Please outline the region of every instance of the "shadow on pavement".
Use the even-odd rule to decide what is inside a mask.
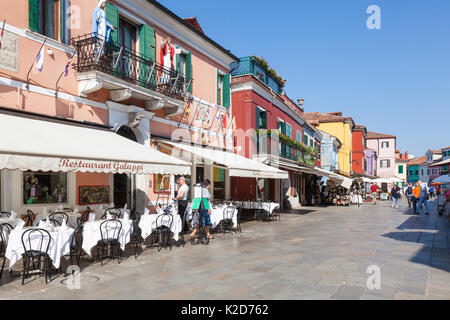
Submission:
[[[406,231],[392,232],[382,235],[385,237],[400,241],[418,243],[424,245],[409,261],[430,266],[445,271],[450,272],[450,266],[449,243],[448,233],[450,229],[449,220],[438,215],[436,203],[432,201],[429,202],[431,214],[428,216],[422,214],[418,215],[414,214],[410,208],[402,213],[406,215],[410,214],[413,215],[396,228],[399,230],[404,230]]]

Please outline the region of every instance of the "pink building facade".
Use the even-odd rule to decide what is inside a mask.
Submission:
[[[396,141],[396,137],[392,135],[378,133],[372,132],[367,132],[367,148],[375,151],[377,155],[377,170],[376,175],[383,178],[391,178],[395,177],[395,161]]]

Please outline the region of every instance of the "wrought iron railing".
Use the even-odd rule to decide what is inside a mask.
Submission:
[[[140,54],[125,46],[116,44],[112,41],[107,42],[100,36],[95,36],[92,34],[86,34],[72,39],[72,44],[76,49],[78,58],[74,67],[77,72],[99,71],[124,80],[130,83],[135,84],[177,99],[182,100],[189,98],[192,85],[192,79],[177,71],[165,68],[151,59]]]

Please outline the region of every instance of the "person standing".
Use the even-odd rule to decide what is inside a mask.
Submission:
[[[378,185],[377,185],[374,183],[373,182],[371,187],[372,197],[372,205],[376,205],[377,203],[377,199]]]
[[[413,200],[413,210],[416,215],[417,213],[417,205],[420,195],[420,188],[418,183],[416,183],[414,188],[413,189],[412,202]]]
[[[199,222],[197,226],[193,231],[191,234],[191,243],[192,243],[199,228],[200,227],[205,228],[205,232],[209,240],[215,239],[214,238],[210,233],[211,225],[212,225],[210,217],[211,211],[212,210],[210,209],[206,209],[203,203],[203,201],[201,201],[199,212],[200,216],[199,217]],[[206,179],[203,184],[202,187],[202,198],[206,198],[209,204],[209,207],[211,208],[210,199],[210,191],[209,193],[211,183],[210,180]]]
[[[426,184],[424,184],[419,181],[419,184],[418,182],[420,189],[419,200],[418,205],[419,209],[423,214],[423,210],[421,209],[422,203],[425,207],[426,213],[424,214],[429,215],[430,213],[428,203],[429,196],[428,193]]]
[[[405,193],[405,197],[406,197],[408,203],[408,207],[411,208],[413,194],[413,190],[412,183],[409,183],[406,187]]]
[[[176,198],[173,198],[174,201],[178,201],[178,213],[182,219],[183,231],[188,231],[189,227],[185,220],[186,210],[188,203],[188,198],[189,188],[186,183],[185,177],[180,177],[177,182],[178,188],[178,193]]]
[[[401,191],[399,187],[394,183],[392,187],[391,193],[392,201],[392,205],[393,209],[395,205],[396,208],[400,207],[398,205],[398,199],[399,199],[401,195],[400,193]]]
[[[429,196],[432,201],[434,194],[434,187],[431,185],[429,189]]]

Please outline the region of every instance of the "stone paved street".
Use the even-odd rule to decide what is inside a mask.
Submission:
[[[11,280],[7,272],[3,277],[0,289],[0,298],[5,299],[334,299],[450,299],[450,276],[449,235],[450,225],[448,220],[437,215],[435,205],[431,216],[416,216],[411,213],[402,199],[400,209],[392,209],[386,201],[375,206],[351,207],[307,208],[287,214],[282,214],[280,223],[249,222],[242,225],[243,234],[218,236],[207,246],[174,247],[171,252],[163,249],[159,254],[156,249],[147,249],[136,261],[133,255],[119,265],[114,260],[101,267],[99,263],[91,264],[84,263],[81,278],[81,290],[68,290],[65,284],[66,278],[59,276],[46,286],[42,277],[36,276],[23,287],[17,276]],[[369,290],[366,285],[369,275],[365,272],[371,264],[381,268],[381,290]]]

